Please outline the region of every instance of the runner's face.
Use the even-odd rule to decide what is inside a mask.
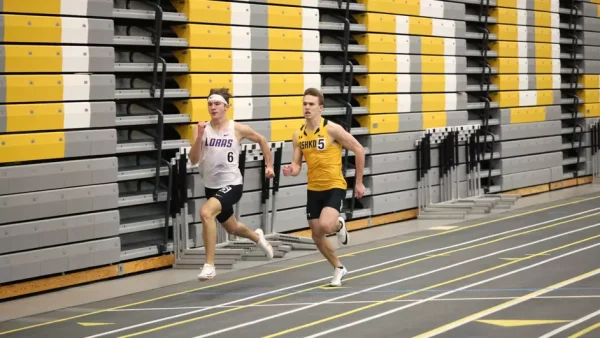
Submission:
[[[323,107],[322,105],[319,105],[319,101],[318,97],[309,95],[305,95],[304,98],[303,103],[303,107],[304,115],[306,119],[311,119],[317,117],[319,117],[322,111]]]
[[[211,116],[212,119],[220,119],[224,117],[228,106],[222,103],[223,102],[213,101],[209,101],[208,104],[208,111]]]

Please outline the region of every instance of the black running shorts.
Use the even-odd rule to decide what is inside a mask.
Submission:
[[[308,220],[317,219],[319,218],[322,210],[326,207],[330,207],[337,210],[341,213],[341,211],[346,194],[345,190],[337,188],[323,191],[315,191],[307,190],[307,198],[306,211]]]
[[[205,187],[205,192],[207,200],[213,197],[220,201],[222,210],[220,214],[216,217],[219,222],[222,223],[228,220],[234,213],[234,205],[239,202],[242,196],[243,192],[243,185],[230,185],[224,187],[220,189],[213,189]]]

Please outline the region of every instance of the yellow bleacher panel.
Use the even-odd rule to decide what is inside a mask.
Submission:
[[[446,48],[445,43],[452,43],[447,39],[443,38],[429,37],[421,37],[421,54],[426,55],[446,55]]]
[[[6,76],[6,98],[7,102],[30,102],[53,101],[63,101],[63,75],[16,75],[14,76]]]
[[[446,75],[423,75],[422,74],[421,81],[422,79],[420,91],[423,92],[447,92],[446,85]],[[455,75],[453,75],[447,75],[447,76],[451,77]]]
[[[528,107],[526,108],[514,108],[510,109],[510,123],[513,124],[527,123],[538,122],[544,122],[546,119],[546,107]]]
[[[397,65],[397,61],[398,55],[390,54],[380,54],[370,53],[356,56],[357,62],[361,65],[366,66],[370,73],[396,73]]]
[[[396,36],[391,34],[363,34],[355,36],[355,38],[360,45],[365,45],[369,53],[397,53],[396,40]]]
[[[262,26],[313,29],[318,29],[319,17],[318,9],[271,5],[252,4],[222,1],[202,0],[173,0],[172,2],[178,12],[186,14],[189,22],[248,26],[251,22],[255,25]],[[256,11],[260,13],[253,13]]]
[[[188,125],[175,125],[174,128],[179,135],[182,140],[186,140],[186,139],[190,141],[190,143],[194,141],[194,124],[190,124]]]
[[[366,86],[370,92],[393,93],[398,92],[397,80],[397,76],[393,74],[369,74],[365,75],[357,76],[357,80],[361,86]]]
[[[409,19],[409,29],[408,33],[412,35],[420,35],[429,36],[433,35],[433,19],[420,17],[414,17],[410,16]]]
[[[50,43],[58,43],[62,42],[62,21],[60,17],[38,16],[16,15],[2,15],[4,22],[4,33],[3,42],[14,42],[27,43],[31,42]]]
[[[269,141],[288,141],[292,140],[293,132],[301,127],[301,125],[306,121],[302,118],[297,119],[277,120],[270,121],[264,123],[270,123],[270,127],[271,133]]]
[[[447,126],[447,113],[445,112],[431,112],[427,113],[423,113],[423,129],[432,128],[444,127]]]
[[[33,46],[11,45],[4,45],[5,53],[4,57],[5,61],[5,72],[63,72],[63,55],[61,46]]]
[[[5,0],[1,3],[2,5],[2,12],[25,13],[50,14],[60,14],[61,8],[61,0],[28,0],[24,1],[20,0]]]
[[[288,97],[270,97],[270,118],[282,118],[297,117],[302,115],[303,109],[302,96],[298,96],[292,97],[286,96]]]
[[[400,1],[390,0],[358,0],[357,2],[364,5],[367,12],[377,12],[394,14],[401,15],[419,16],[421,12],[421,5],[419,0],[404,0]]]
[[[361,127],[370,129],[368,133],[373,134],[394,133],[399,131],[399,114],[377,114],[375,115],[370,115],[360,116],[356,118]]]
[[[583,111],[585,117],[588,118],[596,117],[600,117],[600,104],[598,103],[588,103],[581,105],[582,106],[579,110],[579,112]]]
[[[579,96],[584,102],[589,103],[596,103],[600,102],[600,90],[598,89],[587,89],[579,91],[578,92],[577,96]]]
[[[422,111],[427,112],[442,111],[446,109],[446,98],[447,94],[439,94],[423,94],[422,101]]]
[[[55,104],[33,104],[11,105],[6,106],[7,120],[7,132],[37,131],[44,130],[56,130],[64,128],[65,109],[63,104],[59,103]]]
[[[189,47],[240,49],[265,49],[262,44],[255,47],[252,44],[253,39],[252,32],[255,30],[248,27],[237,27],[213,25],[187,24],[177,26],[173,28],[178,37],[187,39]],[[268,34],[267,37],[260,35],[256,39],[267,39],[264,45],[270,50],[290,50],[319,51],[320,32],[315,31],[292,29],[279,29],[271,28],[266,30]]]
[[[62,132],[53,132],[51,133],[21,134],[11,135],[0,135],[0,163],[4,163],[25,161],[64,158],[65,154],[65,134]]]
[[[357,100],[362,107],[366,107],[369,114],[394,113],[398,111],[398,96],[395,94],[382,94],[380,95],[365,95],[357,96]]]
[[[596,75],[586,74],[582,76],[580,81],[586,89],[593,89],[600,88],[600,75]]]
[[[393,15],[386,14],[372,13],[364,13],[359,14],[355,14],[354,16],[357,21],[357,23],[365,25],[368,32],[396,33],[403,33],[397,31],[397,27],[396,20],[397,16]]]

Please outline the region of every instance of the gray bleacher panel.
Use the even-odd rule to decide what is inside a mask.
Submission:
[[[600,33],[594,32],[583,31],[582,34],[583,44],[589,46],[600,46]]]
[[[423,132],[409,132],[405,133],[382,134],[376,135],[369,135],[359,140],[363,146],[369,148],[371,154],[375,154],[397,152],[404,151],[415,150],[415,141],[419,139],[423,134]]]
[[[492,113],[492,117],[499,120],[499,124],[511,124],[511,109],[499,109]],[[546,121],[561,120],[562,108],[561,106],[546,106],[545,109],[546,113],[545,117]]]
[[[499,151],[502,158],[519,156],[549,152],[560,150],[562,146],[562,140],[561,136],[552,136],[554,137],[549,137],[533,139],[528,139],[513,141],[504,141],[498,144]]]
[[[0,196],[0,224],[18,222],[43,218],[61,216],[117,208],[119,190],[117,184],[107,184],[38,192]]]
[[[416,189],[417,185],[416,170],[412,170],[408,171],[398,172],[393,173],[369,176],[364,178],[364,182],[365,186],[370,187],[372,195],[385,194],[405,190]],[[439,168],[432,168],[430,171],[430,181],[432,185],[439,185]],[[459,181],[465,181],[466,179],[465,165],[459,165],[457,169],[458,177]]]
[[[503,141],[515,139],[520,139],[541,137],[552,136],[561,134],[561,120],[556,121],[538,122],[529,123],[511,124],[506,124],[498,126],[500,139]]]
[[[111,211],[50,219],[46,220],[2,225],[0,233],[0,254],[33,249],[97,239],[115,236],[119,236],[119,211]]]
[[[582,20],[583,30],[586,31],[596,32],[600,32],[600,18],[594,17],[583,17]]]
[[[69,245],[4,255],[0,256],[0,283],[3,283],[65,272],[98,266],[115,263],[120,260],[120,238],[113,238]]]
[[[557,167],[562,165],[562,152],[555,152],[553,153],[539,154],[520,157],[508,158],[501,159],[498,161],[501,172],[505,175],[542,169],[544,168]]]
[[[285,210],[279,210],[279,206],[276,216],[273,226],[274,232],[285,232],[309,227],[306,218],[306,209],[304,205],[303,206],[296,208]],[[251,230],[255,230],[259,228],[262,221],[261,220],[262,215],[251,215],[241,217],[241,222],[248,226]]]
[[[586,60],[600,60],[600,47],[594,46],[581,46],[583,57]]]
[[[503,175],[499,178],[501,182],[501,189],[505,191],[515,189],[532,186],[539,185],[561,180],[563,179],[563,172],[562,166],[554,167],[506,175]]]
[[[65,158],[90,156],[97,155],[101,155],[116,154],[117,140],[116,130],[112,129],[108,129],[106,130],[95,130],[77,131],[65,132],[65,137],[66,141],[65,148]]]
[[[599,74],[600,72],[600,60],[585,60],[581,63],[583,63],[583,67],[582,67],[585,74]]]
[[[117,157],[108,157],[105,158],[59,162],[53,162],[37,164],[11,166],[3,167],[0,173],[0,195],[21,193],[65,188],[88,185],[92,185],[116,182],[118,172]]]
[[[405,113],[399,115],[399,128],[400,132],[422,131],[423,127],[424,113]],[[468,123],[468,111],[450,111],[446,113],[447,115],[447,125],[450,126],[459,125],[463,125]]]

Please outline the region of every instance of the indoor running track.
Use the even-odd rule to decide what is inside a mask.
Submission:
[[[488,218],[462,222],[457,228],[432,229],[340,250],[349,272],[340,288],[327,288],[331,270],[318,254],[224,274],[209,282],[196,281],[92,304],[0,323],[0,337],[172,337],[185,338],[214,337],[559,337],[599,337],[600,331],[600,193],[524,209],[515,210]]]

